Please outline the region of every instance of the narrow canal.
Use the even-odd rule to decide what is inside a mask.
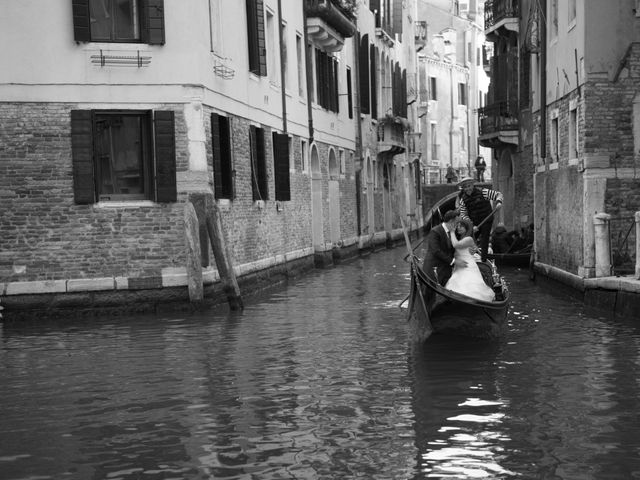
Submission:
[[[0,330],[0,479],[419,479],[426,478],[623,479],[640,478],[640,423],[636,414],[640,389],[640,329],[630,320],[613,320],[587,310],[563,292],[529,281],[527,271],[505,270],[514,295],[506,338],[492,342],[433,337],[422,348],[411,348],[407,342],[405,316],[397,306],[407,293],[409,280],[404,248],[392,249],[327,270],[314,272],[262,299],[250,302],[243,314],[175,314],[22,324],[4,324]]]

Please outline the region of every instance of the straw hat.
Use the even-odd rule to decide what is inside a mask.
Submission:
[[[461,186],[466,183],[470,182],[473,184],[475,184],[475,180],[471,177],[467,176],[465,176],[456,184],[459,186]]]

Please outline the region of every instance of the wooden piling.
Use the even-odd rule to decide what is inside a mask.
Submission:
[[[185,241],[186,251],[186,262],[187,278],[189,298],[191,302],[198,302],[203,300],[203,279],[201,263],[201,247],[199,233],[199,224],[195,208],[191,202],[186,202],[184,209]]]
[[[206,194],[205,202],[206,214],[206,225],[209,238],[223,289],[226,295],[231,310],[240,310],[244,308],[233,266],[231,253],[228,246],[221,219],[219,208],[212,194]]]

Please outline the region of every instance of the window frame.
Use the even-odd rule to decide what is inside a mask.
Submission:
[[[138,8],[138,20],[139,38],[135,39],[109,40],[92,38],[91,25],[90,0],[72,0],[72,11],[74,34],[74,41],[82,42],[124,44],[128,43],[135,44],[165,45],[164,0],[134,0]]]
[[[103,201],[131,201],[148,200],[162,203],[177,202],[176,168],[175,115],[172,110],[85,109],[87,110],[70,110],[71,150],[74,202],[79,205],[94,204]],[[117,115],[122,114],[139,116],[146,125],[146,138],[142,138],[142,148],[146,149],[146,157],[142,157],[145,190],[143,194],[119,194],[101,195],[98,187],[101,173],[98,167],[96,119],[102,115]]]

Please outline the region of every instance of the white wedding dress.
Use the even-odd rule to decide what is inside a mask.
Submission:
[[[486,301],[493,301],[495,297],[495,293],[484,281],[481,273],[476,263],[476,258],[470,253],[470,247],[474,246],[474,240],[470,237],[466,237],[458,241],[452,240],[455,250],[454,257],[464,259],[468,264],[463,267],[455,266],[453,270],[452,275],[444,287],[450,290],[476,299]]]

